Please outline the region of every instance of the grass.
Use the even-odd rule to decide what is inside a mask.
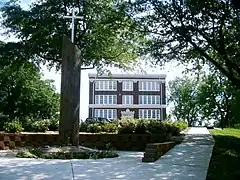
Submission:
[[[239,180],[240,178],[240,129],[235,129],[227,128],[222,130],[220,129],[209,130],[210,132],[213,136],[215,140],[215,147],[214,147],[212,156],[206,180],[227,180],[225,179],[233,180]]]

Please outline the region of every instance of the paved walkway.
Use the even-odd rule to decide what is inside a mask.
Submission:
[[[167,179],[172,180],[205,180],[209,162],[214,142],[207,129],[205,128],[191,128],[187,133],[186,137],[183,143],[175,147],[157,161],[153,163],[142,163],[141,160],[143,156],[143,152],[120,152],[120,157],[118,158],[95,160],[54,160],[32,159],[24,159],[0,157],[0,180],[158,180],[162,179],[163,180]]]

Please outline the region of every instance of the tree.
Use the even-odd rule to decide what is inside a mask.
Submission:
[[[22,119],[28,117],[34,118],[45,119],[51,118],[56,115],[57,112],[59,112],[59,94],[55,92],[56,90],[54,86],[52,85],[53,81],[51,80],[43,80],[38,68],[31,63],[25,60],[10,61],[4,60],[2,56],[0,60],[1,63],[5,62],[3,67],[0,63],[0,113],[10,116],[10,119],[18,118]]]
[[[226,77],[222,76],[222,74],[218,71],[213,71],[212,74],[208,75],[204,77],[199,85],[199,106],[201,106],[200,114],[201,113],[203,118],[207,120],[213,119],[218,120],[219,120],[221,128],[222,127],[223,128],[227,126],[230,127],[232,123],[233,124],[238,123],[238,117],[236,113],[234,111],[235,105],[236,107],[235,101],[237,97],[237,90],[230,82]]]
[[[168,1],[150,0],[137,0],[129,3],[129,7],[126,12],[141,27],[141,31],[149,33],[149,38],[150,40],[144,53],[150,53],[159,63],[166,62],[173,60],[178,60],[181,64],[185,63],[189,64],[190,62],[194,64],[194,69],[199,69],[203,64],[207,63],[213,65],[221,72],[236,86],[240,89],[240,19],[239,21],[240,9],[236,5],[236,1],[233,2],[234,6],[230,0],[210,0],[206,1],[198,0],[172,0]]]
[[[198,100],[197,83],[198,84],[196,80],[192,80],[186,77],[182,78],[178,78],[174,80],[169,83],[170,92],[169,101],[171,104],[172,102],[174,106],[171,113],[178,120],[183,120],[187,121],[189,126],[193,126],[196,121],[197,123],[198,119],[198,113],[199,109]]]
[[[81,58],[82,66],[92,66],[92,69],[96,67],[100,69],[107,65],[116,66],[122,68],[127,68],[134,67],[129,64],[134,63],[139,49],[142,47],[141,40],[142,35],[137,31],[135,24],[120,10],[125,8],[125,3],[121,3],[121,1],[112,0],[108,1],[102,0],[49,0],[44,1],[42,0],[32,3],[30,10],[23,10],[16,0],[13,0],[1,9],[3,18],[3,26],[8,29],[7,33],[11,33],[15,34],[22,44],[24,49],[24,53],[36,61],[45,63],[47,60],[52,65],[57,64],[60,68],[61,60],[61,47],[62,37],[64,34],[70,37],[71,31],[70,21],[68,19],[64,19],[62,16],[71,15],[71,7],[76,7],[77,11],[76,15],[82,17],[82,19],[75,22],[75,43],[81,51]]]
[[[238,124],[240,115],[238,106],[239,102],[239,90],[225,77],[218,71],[213,68],[208,74],[204,73],[199,77],[193,76],[191,79],[187,77],[178,78],[170,82],[170,95],[169,102],[173,104],[172,115],[177,119],[182,119],[188,121],[190,125],[196,121],[201,122],[217,121],[222,128],[227,127],[231,127],[235,124]]]
[[[76,22],[74,38],[75,38],[75,43],[79,48],[81,52],[80,61],[82,64],[78,67],[85,66],[93,66],[89,68],[97,68],[100,70],[109,65],[127,69],[135,66],[132,65],[135,61],[138,52],[142,45],[142,36],[136,29],[135,25],[129,17],[122,13],[121,9],[125,8],[125,2],[123,1],[112,0],[108,1],[100,0],[73,0],[49,0],[45,1],[41,0],[32,4],[30,9],[26,11],[21,8],[16,1],[12,1],[6,6],[2,8],[3,15],[4,19],[3,24],[6,28],[9,28],[9,32],[14,33],[21,41],[25,53],[36,61],[44,62],[47,61],[52,65],[57,63],[60,68],[61,62],[61,44],[63,34],[70,36],[70,22],[62,17],[71,14],[70,8],[77,7],[77,16],[81,16],[81,20]],[[74,137],[78,136],[78,132],[71,136]],[[70,92],[69,89],[65,89],[65,92]],[[64,133],[64,128],[59,129]],[[75,109],[79,107],[73,107],[69,109]],[[65,139],[68,136],[60,136]],[[66,102],[70,102],[69,98]],[[69,132],[66,127],[65,130]],[[64,124],[62,121],[60,124]]]

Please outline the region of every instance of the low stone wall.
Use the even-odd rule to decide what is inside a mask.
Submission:
[[[95,148],[102,149],[106,149],[107,147],[111,147],[117,150],[130,150],[143,151],[148,143],[157,143],[164,142],[169,140],[170,136],[166,134],[102,134],[80,133],[79,137],[80,145]],[[0,133],[0,149],[4,149],[27,146],[33,146],[35,147],[47,145],[53,146],[54,145],[58,145],[59,141],[58,140],[58,134],[38,133]]]
[[[169,151],[175,144],[176,143],[171,141],[169,142],[157,143],[153,143],[147,144],[147,146],[145,150],[144,157],[142,158],[142,162],[153,162],[157,160],[163,155]]]

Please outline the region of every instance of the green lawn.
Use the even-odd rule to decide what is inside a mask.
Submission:
[[[235,129],[227,128],[223,130],[219,129],[210,130],[210,132],[213,136],[215,140],[215,146],[213,150],[212,158],[210,163],[207,178],[207,180],[240,180],[240,129]]]

